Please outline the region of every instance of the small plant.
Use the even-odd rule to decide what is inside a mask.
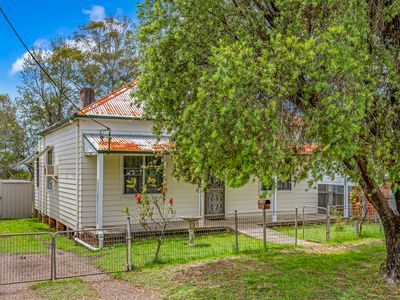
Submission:
[[[175,214],[174,207],[174,199],[172,198],[166,199],[167,186],[163,183],[161,187],[158,187],[155,179],[151,175],[147,179],[147,184],[143,185],[141,194],[134,194],[134,198],[137,204],[138,220],[143,229],[152,237],[157,241],[157,245],[154,258],[154,262],[160,262],[159,256],[160,250],[164,240],[165,232],[169,225]],[[126,181],[129,188],[136,188],[136,179]],[[153,194],[148,193],[148,188],[159,191],[159,193]],[[123,212],[129,215],[129,208],[125,206]]]
[[[335,208],[332,208],[331,213],[335,218],[335,226],[334,224],[335,231],[340,232],[344,230],[345,226],[345,219],[344,221],[343,215],[341,211]]]
[[[270,191],[263,191],[259,193],[259,200],[271,200],[272,196],[272,192]]]

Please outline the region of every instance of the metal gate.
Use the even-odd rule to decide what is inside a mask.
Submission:
[[[0,284],[8,284],[56,279],[126,271],[132,269],[132,265],[130,245],[130,235],[125,228],[114,228],[110,230],[97,230],[63,231],[52,233],[46,233],[0,234]]]

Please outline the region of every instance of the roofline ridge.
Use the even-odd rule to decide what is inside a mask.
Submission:
[[[77,112],[78,115],[84,115],[92,109],[99,106],[108,101],[125,92],[125,89],[123,92],[122,90],[127,88],[131,88],[135,86],[136,86],[138,80],[136,79],[131,82],[122,86],[114,91],[111,92],[104,96],[100,99],[86,106]]]

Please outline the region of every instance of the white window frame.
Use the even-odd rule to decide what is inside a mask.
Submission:
[[[157,155],[153,154],[125,154],[120,156],[120,196],[123,198],[127,198],[132,197],[132,194],[127,194],[125,193],[125,189],[124,162],[124,157],[134,156],[138,156],[142,157],[143,161],[143,165],[145,165],[145,161],[146,157],[150,157],[150,156],[154,157]],[[162,157],[162,163],[164,171],[163,172],[163,177],[166,176],[164,163],[164,159]],[[147,173],[143,172],[143,182],[146,182],[146,174]],[[148,194],[154,195],[158,195],[161,193],[150,193]]]
[[[52,165],[54,165],[54,161],[55,157],[54,152],[54,148],[52,147],[46,151],[45,162],[45,166],[50,165],[48,164],[49,158],[49,153],[51,150],[51,161]],[[46,189],[50,191],[54,190],[55,181],[52,177],[48,176],[46,176]]]
[[[278,192],[292,192],[293,190],[293,183],[291,179],[291,177],[288,179],[284,181],[289,181],[290,183],[290,189],[279,189],[279,187],[277,188]],[[270,189],[263,189],[263,185],[264,185],[260,179],[259,184],[259,193],[264,192],[268,192],[273,190]]]

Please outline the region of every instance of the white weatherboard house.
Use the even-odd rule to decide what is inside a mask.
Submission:
[[[129,207],[131,212],[135,212],[134,191],[126,186],[127,179],[136,178],[138,191],[149,174],[161,181],[164,175],[168,186],[168,197],[173,197],[177,216],[200,216],[233,212],[247,212],[258,211],[257,202],[261,186],[257,178],[240,188],[230,188],[217,183],[207,192],[202,192],[193,184],[178,181],[172,176],[173,162],[170,155],[163,156],[164,170],[163,174],[157,174],[142,167],[154,160],[156,153],[168,147],[170,142],[167,136],[158,140],[152,133],[152,121],[142,119],[142,108],[134,104],[134,100],[131,96],[135,83],[131,83],[94,102],[93,92],[90,88],[81,90],[81,111],[41,132],[41,136],[35,153],[28,160],[35,163],[35,209],[38,214],[69,228],[74,230],[123,225],[126,221],[125,216],[122,212],[123,207]],[[343,178],[338,177],[333,181],[328,179],[310,188],[303,182],[295,184],[289,181],[279,183],[273,197],[271,211],[294,211],[295,207],[324,205],[328,199],[333,204],[348,206],[348,188]],[[95,123],[92,119],[97,120],[111,129],[111,139],[109,143],[108,133],[102,125]]]

